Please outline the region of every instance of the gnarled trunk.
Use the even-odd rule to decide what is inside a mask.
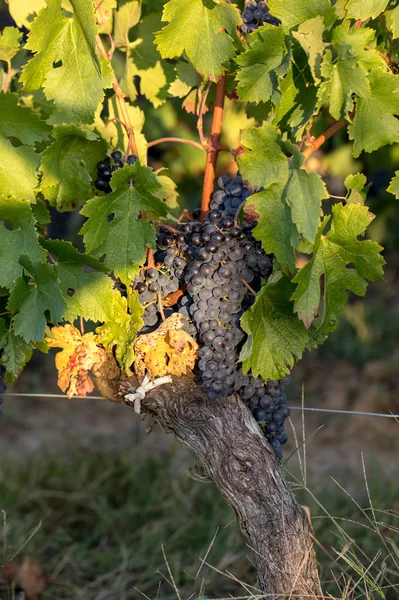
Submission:
[[[260,587],[264,593],[276,595],[275,598],[304,597],[321,596],[321,591],[316,559],[312,544],[307,517],[287,485],[281,466],[248,409],[237,396],[214,401],[210,401],[191,377],[173,378],[173,383],[160,386],[149,393],[142,403],[142,411],[152,416],[166,432],[173,433],[180,443],[193,454],[202,472],[215,483],[222,495],[234,509],[242,530],[252,548]],[[105,392],[104,383],[99,380],[99,387]],[[106,391],[109,398],[110,387]]]

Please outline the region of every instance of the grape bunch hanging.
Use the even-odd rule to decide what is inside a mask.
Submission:
[[[186,330],[200,345],[197,375],[209,398],[213,400],[238,393],[248,406],[273,448],[278,458],[282,458],[281,446],[288,440],[284,428],[284,422],[291,412],[286,405],[287,398],[283,390],[290,378],[277,381],[266,381],[243,372],[238,359],[245,335],[240,326],[240,317],[253,303],[262,283],[272,272],[273,256],[266,254],[251,233],[257,222],[243,222],[240,227],[235,219],[240,207],[252,193],[244,184],[239,174],[232,180],[228,177],[221,177],[218,181],[219,190],[214,194],[210,207],[203,222],[195,221],[172,227],[160,225],[153,264],[145,266],[131,283],[131,287],[138,292],[139,301],[144,307],[142,334],[152,333],[167,318],[177,311],[183,316]],[[110,155],[114,160],[113,170],[123,166],[120,153],[116,151]],[[99,176],[104,179],[104,164],[111,166],[106,159],[98,164]],[[199,217],[199,211],[194,211],[193,218]],[[131,163],[136,159],[129,156]]]
[[[266,3],[262,0],[258,2],[251,0],[245,6],[242,15],[243,24],[241,26],[241,31],[244,33],[251,33],[257,29],[262,25],[266,23],[276,26],[280,25],[281,21],[277,18],[271,15]]]

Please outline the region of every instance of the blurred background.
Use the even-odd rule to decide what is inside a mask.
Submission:
[[[157,426],[139,419],[128,407],[91,399],[68,400],[49,396],[58,392],[53,352],[46,356],[37,352],[5,399],[4,416],[0,421],[0,599],[17,598],[21,587],[32,600],[44,589],[44,599],[97,600],[129,599],[216,598],[250,595],[256,582],[250,552],[236,525],[235,517],[212,484],[193,481],[186,472],[194,460]],[[399,422],[391,418],[292,410],[289,441],[284,450],[285,469],[300,502],[309,508],[325,589],[340,598],[346,581],[360,578],[359,597],[398,598],[399,576]],[[399,144],[353,160],[347,134],[341,131],[308,160],[308,168],[322,174],[331,195],[345,196],[344,178],[350,173],[363,172],[371,185],[367,203],[376,216],[368,235],[385,247],[385,281],[370,285],[366,299],[351,297],[338,328],[323,347],[306,355],[293,371],[291,385],[286,389],[290,406],[399,414],[399,205],[386,189],[399,163]],[[205,156],[194,147],[165,145],[150,148],[149,162],[154,169],[165,167],[178,186],[180,206],[199,207]],[[179,100],[172,100],[155,110],[143,99],[139,99],[147,116],[144,132],[149,141],[167,135],[196,139],[196,116],[181,112]],[[237,148],[241,129],[257,123],[237,101],[227,100],[223,145]],[[48,235],[76,241],[81,217],[75,212],[55,216]],[[235,175],[236,168],[228,154],[221,154],[219,174]],[[7,23],[7,12],[0,1],[0,29]],[[316,124],[321,133],[330,124],[327,117]],[[373,596],[378,586],[384,595]],[[335,551],[345,548],[339,560]]]

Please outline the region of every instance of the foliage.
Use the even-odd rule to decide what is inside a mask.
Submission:
[[[276,25],[266,23],[247,36],[240,32],[242,2],[228,2],[227,0],[174,0],[142,3],[132,0],[97,5],[90,0],[9,2],[10,13],[18,27],[8,27],[0,34],[0,359],[8,367],[7,379],[10,383],[20,372],[35,347],[46,352],[45,327],[72,326],[76,318],[94,323],[93,341],[107,352],[114,351],[120,365],[129,374],[134,366],[134,343],[142,325],[142,308],[130,283],[154,248],[159,221],[172,225],[178,217],[176,183],[164,173],[148,166],[147,140],[158,122],[170,123],[169,134],[176,137],[171,115],[177,110],[181,123],[198,120],[200,139],[193,149],[187,143],[179,158],[180,170],[198,181],[198,164],[205,164],[205,155],[221,149],[208,144],[202,122],[212,115],[217,93],[227,73],[226,139],[237,139],[237,146],[220,157],[233,171],[232,154],[244,178],[255,193],[247,200],[246,212],[259,221],[253,234],[276,259],[272,275],[242,318],[242,329],[248,334],[240,356],[245,371],[281,379],[308,347],[313,347],[337,327],[337,319],[344,309],[348,291],[364,295],[368,281],[382,279],[381,247],[369,240],[359,241],[373,217],[365,204],[368,186],[363,174],[354,172],[346,180],[344,204],[336,204],[329,215],[330,193],[323,178],[311,169],[308,158],[325,138],[314,139],[311,133],[323,123],[347,130],[356,157],[399,142],[397,39],[399,35],[397,8],[387,8],[387,1],[270,0],[269,11],[282,22]],[[60,212],[79,210],[85,219],[80,234],[86,252],[64,241],[50,240],[45,229],[48,205]],[[96,164],[115,148],[140,158],[111,175],[109,195],[95,191]],[[396,173],[387,190],[399,198]],[[305,267],[298,269],[298,253],[307,254]],[[203,149],[204,161],[190,160]],[[18,28],[30,30],[26,40]]]

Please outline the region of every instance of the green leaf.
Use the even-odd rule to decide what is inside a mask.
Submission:
[[[106,350],[110,351],[115,347],[115,356],[121,368],[125,370],[128,375],[132,374],[130,367],[133,363],[134,357],[133,343],[136,337],[136,333],[142,328],[143,324],[142,315],[144,312],[144,307],[139,303],[137,291],[132,293],[128,298],[122,297],[118,291],[114,290],[113,309],[113,313],[112,318],[108,320],[100,327],[96,329],[97,338],[97,342],[102,344]]]
[[[22,37],[22,33],[15,27],[5,27],[1,33],[0,31],[0,60],[6,61],[10,61],[18,52],[20,48],[20,44]]]
[[[244,149],[244,153],[237,156],[237,162],[244,179],[247,179],[251,185],[257,188],[269,186],[269,184],[279,182],[284,183],[288,180],[289,170],[288,160],[281,150],[279,143],[280,139],[280,133],[269,123],[265,122],[259,129],[255,127],[247,129],[242,133],[241,144]]]
[[[334,11],[329,0],[269,0],[268,5],[270,11],[272,15],[280,19],[285,29],[292,29],[297,25],[305,22],[312,18],[319,16],[324,17],[326,25],[334,21]]]
[[[105,264],[128,286],[143,263],[146,257],[146,247],[155,248],[155,232],[153,226],[145,219],[139,217],[141,212],[150,211],[156,215],[165,215],[168,207],[155,195],[162,189],[154,173],[149,169],[142,166],[137,162],[132,166],[125,165],[123,169],[116,171],[111,179],[111,186],[114,191],[106,197],[96,197],[88,201],[80,213],[89,218],[83,226],[80,232],[84,237],[86,251],[98,257],[105,255]],[[124,183],[134,179],[135,184],[131,185]]]
[[[6,368],[6,375],[5,380],[8,385],[12,385],[22,371],[25,365],[30,359],[32,355],[32,349],[20,336],[15,335],[13,331],[8,331],[0,340],[0,346],[3,350],[0,361]]]
[[[286,52],[284,41],[285,36],[284,31],[282,26],[277,27],[269,24],[265,24],[251,35],[250,48],[245,52],[237,57],[236,61],[241,68],[237,71],[237,93],[240,99],[256,103],[263,101],[267,101],[271,96],[274,89],[277,89],[277,79],[276,74],[272,72],[282,65]]]
[[[48,100],[53,100],[58,107],[74,118],[92,122],[96,108],[104,95],[103,88],[111,87],[112,83],[109,65],[97,57],[96,48],[97,27],[94,20],[94,9],[92,3],[78,0],[70,0],[74,10],[73,17],[65,17],[61,9],[61,0],[48,0],[47,8],[42,9],[33,23],[26,48],[35,54],[29,61],[23,71],[21,78],[25,90],[30,91],[42,88]]]
[[[367,180],[366,176],[361,173],[351,174],[347,176],[344,182],[345,186],[347,189],[346,203],[357,203],[364,204],[366,199],[368,190],[371,184],[367,185]]]
[[[249,335],[241,353],[240,358],[245,373],[251,370],[254,377],[260,376],[265,379],[279,380],[289,373],[296,360],[300,358],[308,343],[309,335],[304,326],[295,315],[290,300],[294,287],[288,278],[284,277],[274,284],[264,286],[258,295],[254,304],[241,318],[241,324],[244,331]]]
[[[122,117],[119,112],[116,97],[114,96],[108,102],[108,107],[109,113],[108,118],[111,122],[104,122],[101,118],[100,114],[102,110],[101,105],[95,115],[95,128],[108,143],[112,148],[126,148],[129,143],[129,136],[125,128],[117,121],[112,119],[121,119]],[[139,107],[128,105],[127,112],[134,131],[136,143],[138,150],[138,157],[143,164],[146,164],[147,158],[147,143],[142,131],[145,119],[144,113]]]
[[[393,39],[397,39],[399,36],[399,6],[396,6],[393,10],[387,11],[385,12],[385,16],[387,21],[387,25],[390,30],[393,34]]]
[[[329,198],[326,187],[319,175],[315,173],[308,173],[303,169],[291,169],[288,184],[285,193],[287,203],[291,208],[292,220],[296,225],[299,233],[309,241],[313,243],[322,213],[321,206],[321,200]]]
[[[369,240],[359,241],[358,236],[362,235],[374,216],[369,212],[367,207],[357,204],[338,204],[333,207],[333,218],[330,231],[324,236],[323,231],[329,219],[325,218],[319,228],[314,247],[314,256],[297,274],[292,281],[299,285],[292,296],[296,312],[307,328],[310,326],[318,312],[321,296],[321,277],[324,276],[323,293],[324,306],[318,327],[321,333],[328,333],[335,329],[338,317],[342,312],[347,301],[347,289],[362,297],[365,293],[367,285],[366,279],[373,281],[383,278],[382,264],[386,263],[379,253],[382,249],[378,244]]]
[[[357,98],[355,116],[353,122],[348,129],[350,139],[354,141],[353,153],[356,158],[362,151],[371,152],[385,145],[399,141],[399,121],[394,115],[399,113],[398,77],[392,73],[375,70],[369,73],[370,87],[370,94],[364,98]]]
[[[37,168],[40,162],[40,158],[31,147],[23,146],[15,147],[4,137],[0,135],[0,154],[1,158],[0,165],[0,189],[3,196],[13,196],[18,200],[27,200],[31,202],[35,202],[35,195],[34,191],[38,183],[37,172]]]
[[[261,241],[263,249],[269,254],[274,254],[282,269],[286,272],[295,272],[296,266],[295,248],[299,245],[298,231],[292,221],[291,211],[284,198],[284,186],[280,184],[271,184],[263,191],[252,195],[248,198],[246,208],[254,210],[259,215],[258,224],[253,232],[256,239]]]
[[[321,68],[322,57],[327,44],[323,42],[324,20],[322,16],[319,15],[306,21],[300,25],[297,32],[292,32],[292,34],[300,44],[307,55],[309,64],[314,81],[318,83],[320,81],[321,75],[320,66]]]
[[[337,12],[342,18],[359,20],[364,21],[368,20],[370,18],[375,18],[384,11],[388,4],[388,0],[338,0],[336,7]]]
[[[48,201],[60,211],[73,210],[84,203],[92,194],[92,179],[96,177],[96,165],[106,154],[107,144],[96,135],[89,131],[73,125],[55,126],[52,134],[56,141],[47,147],[42,154],[42,163],[40,169],[43,174],[40,190]]]
[[[354,103],[352,96],[355,94],[359,97],[365,98],[370,93],[370,88],[366,71],[358,62],[358,57],[354,53],[353,47],[343,43],[340,43],[337,49],[337,56],[334,60],[332,52],[329,48],[325,54],[321,69],[321,74],[325,80],[321,84],[318,91],[319,107],[325,106],[329,106],[330,113],[337,121],[341,118],[347,118],[349,113],[353,111]]]
[[[67,308],[64,316],[65,320],[72,322],[79,316],[97,322],[111,320],[113,316],[113,280],[104,273],[105,267],[94,258],[78,252],[70,242],[55,240],[46,240],[42,239],[40,244],[56,257],[56,262],[60,286]]]
[[[236,29],[240,23],[240,16],[236,6],[225,2],[216,2],[212,0],[192,0],[188,2],[184,0],[170,0],[164,7],[162,20],[170,23],[155,35],[157,47],[163,58],[171,58],[179,57],[185,52],[196,70],[205,78],[215,81],[223,74],[224,66],[235,56],[235,50],[232,38],[236,37]]]
[[[117,45],[129,45],[129,30],[139,22],[141,15],[141,2],[138,0],[131,0],[122,6],[115,12],[114,21],[114,43]]]
[[[136,99],[138,92],[132,78],[140,77],[140,93],[145,95],[155,108],[161,106],[167,98],[167,89],[173,78],[173,66],[161,60],[161,56],[155,45],[155,33],[161,26],[161,21],[159,13],[155,13],[146,16],[143,20],[136,28],[138,39],[134,42],[134,46],[131,51],[127,53],[125,67],[125,73],[121,85],[132,101]]]
[[[387,189],[387,191],[394,195],[396,199],[399,199],[399,170],[395,171],[395,175],[391,180],[389,185]]]
[[[20,260],[22,266],[29,274],[34,285],[30,286],[23,278],[17,280],[14,287],[11,291],[8,307],[13,312],[19,309],[13,320],[15,333],[21,337],[27,342],[38,342],[43,340],[48,316],[50,321],[55,324],[59,322],[63,316],[65,309],[65,303],[60,290],[56,267],[45,262],[38,262],[35,266],[27,255],[23,255]]]
[[[333,29],[332,41],[335,48],[339,48],[341,44],[352,47],[353,56],[357,57],[358,63],[368,71],[378,67],[386,71],[386,64],[384,59],[375,48],[376,32],[373,28],[362,27],[358,28],[349,21],[344,21]]]
[[[32,109],[18,105],[18,94],[1,92],[0,95],[0,134],[6,137],[12,136],[18,138],[23,144],[32,145],[48,138],[51,128],[45,122],[41,120],[39,115],[32,112]]]
[[[177,64],[176,69],[176,78],[170,85],[168,89],[168,93],[175,97],[183,98],[190,92],[192,88],[197,87],[198,84],[197,75],[191,64],[184,61],[182,61]]]
[[[32,210],[32,206],[26,201],[22,200],[18,200],[15,198],[5,197],[0,194],[0,220],[8,221],[17,226],[22,226],[30,221],[33,217]]]
[[[8,5],[10,14],[13,19],[18,27],[25,27],[29,30],[34,17],[45,5],[45,0],[7,0]]]
[[[51,218],[50,213],[45,203],[41,198],[37,198],[35,204],[31,205],[32,211],[37,224],[42,226],[47,224],[51,222]]]
[[[26,225],[21,225],[18,229],[10,230],[5,227],[0,221],[0,238],[2,242],[0,245],[0,287],[12,288],[15,280],[23,274],[23,268],[19,261],[21,255],[25,254],[29,255],[31,260],[35,263],[42,260],[45,256],[45,251],[38,245],[38,235],[35,226],[35,222],[32,218]]]

